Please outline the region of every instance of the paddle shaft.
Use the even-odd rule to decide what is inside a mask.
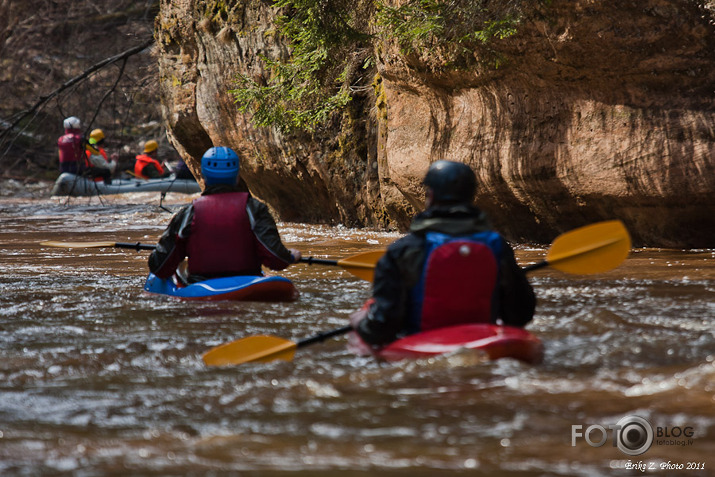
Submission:
[[[116,248],[132,249],[137,251],[142,250],[155,250],[157,246],[154,244],[146,244],[138,242],[132,243],[115,242],[111,245]],[[320,259],[309,257],[307,258],[301,258],[300,262],[311,264],[316,264],[336,266],[339,265],[338,260]],[[87,243],[91,246],[95,244],[93,243]],[[77,246],[81,246],[81,243],[78,243]]]
[[[154,250],[157,246],[153,244],[143,244],[138,242],[134,243],[124,243],[118,242],[114,244],[114,247],[119,248],[124,248],[138,250],[136,251],[143,250]]]
[[[307,338],[301,340],[296,343],[296,347],[299,348],[315,343],[320,342],[332,337],[350,332],[353,329],[351,325],[346,326],[328,331],[322,332]]]
[[[331,265],[339,265],[338,260],[318,259],[311,257],[306,258],[301,258],[299,262],[307,263],[310,265],[314,264]],[[523,267],[522,266],[523,271],[528,272],[539,269],[547,267],[551,264],[545,260]]]
[[[316,259],[311,256],[306,258],[304,257],[300,259],[300,262],[304,263],[308,263],[310,265],[314,264],[331,265],[338,265],[338,260],[320,259]]]
[[[309,265],[316,264],[341,267],[347,271],[360,278],[367,280],[372,281],[372,275],[375,265],[379,258],[383,253],[382,251],[374,252],[366,252],[343,259],[338,260],[328,259],[319,259],[311,257],[306,258],[302,258],[298,261]],[[75,248],[98,248],[109,247],[129,249],[138,251],[143,250],[155,250],[158,246],[153,244],[113,242],[67,242],[47,241],[40,244],[44,246]]]
[[[528,272],[539,269],[544,268],[550,265],[549,262],[545,261],[538,262],[521,268],[524,272]]]
[[[139,250],[154,250],[157,246],[152,244],[132,243],[118,243],[113,244],[117,248],[125,248]],[[299,260],[303,263],[307,263],[310,265],[315,264],[336,266],[339,265],[338,260],[320,259],[310,257],[306,258],[304,257]]]
[[[154,244],[146,244],[138,242],[132,243],[115,242],[110,245],[116,248],[120,248],[138,250],[154,250],[157,246]],[[300,259],[300,262],[307,263],[310,265],[315,264],[338,266],[340,261],[336,260],[324,259],[319,259],[311,257],[306,258],[304,257]],[[85,246],[98,246],[100,243],[90,243]],[[72,245],[80,246],[83,244],[81,243],[74,244]]]
[[[331,265],[339,265],[338,260],[316,259],[312,257],[307,258],[301,258],[300,262],[307,263],[310,265],[314,264]],[[551,264],[545,260],[540,262],[539,262],[523,267],[522,268],[524,272],[528,272],[539,269],[547,267]]]

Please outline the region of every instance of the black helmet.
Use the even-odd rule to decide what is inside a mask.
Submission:
[[[466,202],[471,203],[474,198],[476,190],[476,178],[475,174],[471,168],[465,164],[458,162],[444,160],[440,160],[435,162],[430,166],[423,182],[425,185],[433,191],[435,202]]]

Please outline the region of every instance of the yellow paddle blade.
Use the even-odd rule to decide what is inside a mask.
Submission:
[[[627,257],[631,248],[631,242],[629,234],[622,222],[618,220],[611,220],[586,226],[564,233],[555,239],[547,254],[546,261],[552,267],[568,273],[579,274],[592,274],[606,272],[620,265]]]
[[[71,248],[92,248],[111,247],[115,246],[116,242],[72,242],[50,241],[42,242],[39,245],[52,247]]]
[[[203,354],[202,359],[207,366],[219,366],[236,365],[249,362],[269,362],[275,360],[281,360],[290,361],[293,359],[297,345],[295,342],[272,336],[266,335],[260,335],[241,339],[215,347]]]
[[[374,269],[379,259],[384,255],[385,251],[383,250],[379,250],[358,254],[338,261],[337,264],[350,273],[362,279],[372,282],[374,278]]]

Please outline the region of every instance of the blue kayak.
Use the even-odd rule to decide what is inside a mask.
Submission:
[[[294,301],[300,294],[290,279],[279,276],[235,276],[210,279],[185,286],[178,286],[173,279],[162,279],[150,273],[144,285],[144,291],[151,293],[165,295],[187,300],[226,300],[249,301]]]

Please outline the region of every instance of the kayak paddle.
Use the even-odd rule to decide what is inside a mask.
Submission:
[[[567,273],[576,274],[594,274],[608,271],[620,265],[626,258],[631,248],[631,242],[629,234],[622,222],[617,220],[596,223],[563,233],[554,240],[543,261],[524,267],[527,272],[548,266]]]
[[[382,250],[374,251],[357,254],[340,260],[318,259],[311,257],[299,259],[301,263],[328,265],[331,266],[338,266],[359,278],[369,281],[373,281],[374,269],[376,264],[379,259],[384,253]],[[46,241],[39,244],[43,246],[66,248],[104,248],[108,247],[134,249],[135,250],[154,250],[157,245],[151,244],[111,242],[74,242]]]
[[[617,220],[596,223],[566,232],[556,238],[549,249],[545,260],[522,268],[527,272],[549,266],[568,273],[579,274],[591,274],[604,272],[613,269],[622,263],[628,255],[631,245],[630,237],[623,223]],[[324,332],[296,342],[273,336],[261,335],[240,339],[212,348],[201,357],[207,366],[216,366],[237,365],[249,362],[267,362],[280,359],[288,361],[292,360],[296,349],[335,336],[352,331],[351,325]],[[361,264],[374,260],[372,267],[378,261],[383,252],[379,251],[358,255],[354,257],[366,256],[361,259]]]
[[[261,335],[249,337],[221,345],[211,349],[202,356],[204,363],[209,366],[237,365],[247,362],[268,362],[276,360],[292,361],[296,349],[315,343],[323,341],[331,337],[346,333],[352,330],[352,326],[348,325],[334,330],[319,333],[296,342],[269,335]]]
[[[132,243],[110,242],[72,242],[50,241],[42,242],[39,244],[43,246],[66,248],[104,248],[108,247],[125,248],[139,250],[154,250],[157,246],[152,244]]]
[[[631,242],[629,234],[623,223],[619,220],[611,220],[584,226],[561,234],[555,239],[547,252],[546,258],[540,262],[523,267],[525,272],[536,270],[548,266],[567,273],[584,275],[601,273],[614,269],[625,260],[631,250]],[[309,263],[321,263],[341,266],[354,275],[365,280],[374,281],[374,267],[385,252],[379,250],[359,254],[337,261],[325,260],[321,261],[311,258],[300,260]]]

